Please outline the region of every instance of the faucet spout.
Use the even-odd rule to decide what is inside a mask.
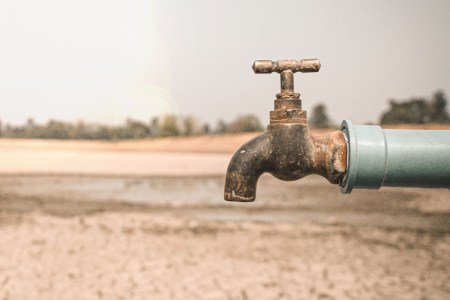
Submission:
[[[269,158],[270,154],[270,138],[267,131],[252,139],[240,147],[233,156],[230,162],[227,170],[224,195],[225,200],[230,201],[247,202],[251,202],[255,200],[257,182],[260,176],[270,169],[270,162]]]

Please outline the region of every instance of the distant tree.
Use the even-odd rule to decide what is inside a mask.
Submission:
[[[70,135],[72,139],[92,139],[92,138],[85,123],[81,120],[79,120],[72,128],[71,134]]]
[[[33,128],[36,126],[35,122],[33,118],[29,117],[27,120],[26,125],[26,127]]]
[[[63,122],[54,120],[50,120],[47,124],[45,128],[45,133],[43,137],[43,138],[60,139],[69,139],[70,135],[69,133],[70,131],[70,126],[67,124]]]
[[[309,123],[312,128],[329,128],[333,127],[329,117],[328,118],[327,110],[325,104],[321,103],[316,105],[312,108],[312,111],[311,115],[309,119]]]
[[[22,129],[21,131],[22,131],[21,137],[26,138],[32,138],[36,136],[39,136],[39,130],[37,130],[36,125],[36,124],[33,118],[29,117],[25,125]]]
[[[408,101],[400,102],[393,100],[390,101],[390,109],[382,115],[381,120],[381,124],[411,123],[421,124],[430,122],[430,111],[429,106],[425,98],[413,98]]]
[[[198,133],[199,129],[198,121],[192,116],[186,116],[183,120],[183,134],[187,136],[193,135]]]
[[[3,136],[6,137],[14,137],[12,133],[12,126],[6,122],[5,127],[3,131]]]
[[[227,132],[235,133],[244,132],[249,132],[260,131],[264,130],[259,120],[255,115],[249,114],[247,115],[239,116],[234,120],[227,125]]]
[[[446,122],[450,121],[449,112],[448,114],[447,107],[447,100],[445,95],[442,91],[438,91],[433,94],[431,99],[430,102],[430,117],[432,122],[437,122],[439,123]]]
[[[159,119],[158,117],[153,117],[150,122],[150,131],[149,135],[152,136],[159,136],[160,132],[159,127],[160,124]]]
[[[179,136],[181,132],[180,127],[179,127],[177,118],[173,115],[166,115],[163,119],[160,126],[160,135],[163,136]]]
[[[126,121],[126,132],[129,138],[136,139],[143,138],[148,136],[150,132],[149,128],[142,122],[128,118]]]
[[[222,134],[226,132],[227,132],[227,124],[221,119],[220,118],[217,122],[215,129],[215,133]]]
[[[2,137],[3,133],[2,129],[3,130],[2,122],[0,118],[0,137]]]
[[[418,123],[419,124],[437,122],[435,123],[449,122],[450,120],[449,114],[447,110],[447,100],[444,93],[441,91],[437,91],[432,96],[430,100],[423,98],[417,98],[417,97],[401,101],[390,100],[390,109],[381,115],[380,122],[382,124]]]
[[[207,135],[211,133],[210,125],[208,123],[204,123],[206,124],[203,124],[202,129],[202,133]]]

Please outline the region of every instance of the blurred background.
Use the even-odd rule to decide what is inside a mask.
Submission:
[[[450,295],[450,191],[440,190],[384,188],[378,191],[357,191],[345,196],[321,177],[311,176],[296,182],[281,182],[268,175],[261,176],[256,202],[244,204],[228,203],[223,200],[224,175],[230,158],[239,146],[265,129],[279,85],[279,74],[255,75],[251,68],[253,60],[319,58],[322,66],[319,73],[295,74],[295,83],[314,134],[324,134],[339,127],[341,120],[348,119],[357,124],[379,124],[386,128],[450,130],[448,99],[450,88],[450,3],[446,1],[225,1],[93,0],[87,1],[23,0],[0,2],[0,244],[0,298],[5,299],[144,299],[448,299]]]

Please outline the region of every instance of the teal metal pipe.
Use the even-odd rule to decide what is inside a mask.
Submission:
[[[346,137],[347,147],[347,172],[341,184],[341,193],[349,193],[354,189],[378,189],[382,186],[399,187],[415,187],[450,188],[450,130],[398,130],[384,129],[375,125],[353,125],[351,121],[346,120],[342,122],[341,129]]]

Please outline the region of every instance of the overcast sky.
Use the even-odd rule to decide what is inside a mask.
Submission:
[[[275,1],[125,0],[121,1],[107,0],[7,0],[0,2],[0,117],[4,122],[23,123],[29,116],[41,123],[50,119],[93,121],[107,123],[120,123],[127,117],[148,121],[152,116],[168,113],[197,116],[200,120],[214,124],[218,118],[229,120],[240,114],[254,113],[267,124],[275,95],[279,90],[279,74],[253,74],[251,66],[255,59],[319,58],[322,64],[320,73],[295,74],[295,85],[307,110],[319,102],[326,103],[330,116],[337,122],[348,118],[357,123],[376,122],[391,98],[404,99],[413,96],[429,96],[439,88],[450,98],[450,1],[297,1]]]

